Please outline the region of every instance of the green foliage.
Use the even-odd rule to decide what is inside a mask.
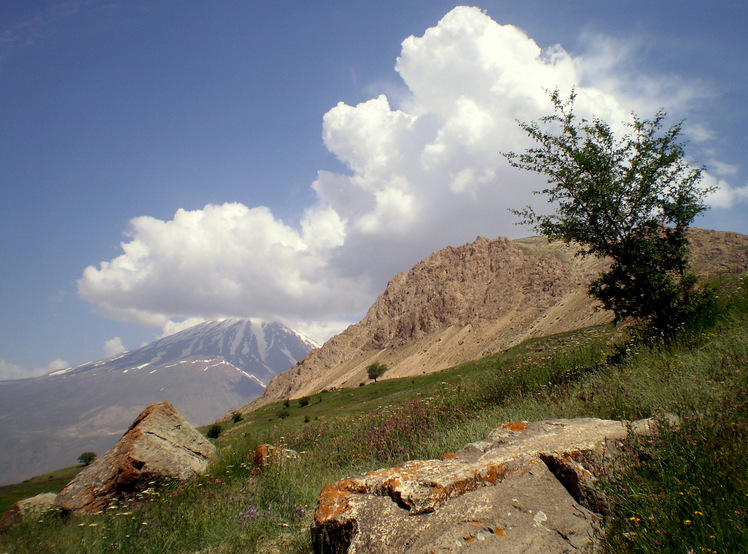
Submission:
[[[605,489],[616,515],[608,530],[607,542],[610,552],[690,552],[740,552],[748,542],[748,515],[745,511],[748,495],[748,460],[743,449],[748,440],[748,428],[745,395],[748,391],[743,387],[741,400],[736,404],[724,406],[720,418],[704,417],[697,414],[686,416],[677,430],[664,421],[654,438],[631,438],[627,452],[611,463]]]
[[[531,207],[512,211],[548,239],[578,244],[581,254],[611,258],[612,266],[590,285],[589,292],[614,313],[617,319],[631,318],[659,332],[671,334],[689,318],[700,301],[695,277],[687,273],[688,240],[685,232],[696,216],[707,209],[703,199],[711,189],[699,187],[702,169],[691,167],[684,159],[684,146],[680,141],[681,123],[662,131],[666,113],[659,111],[652,120],[642,120],[633,113],[629,133],[617,140],[608,124],[596,118],[591,121],[577,118],[573,112],[575,96],[574,91],[565,102],[556,90],[550,94],[555,114],[521,126],[539,145],[521,154],[511,152],[504,154],[512,166],[546,175],[550,186],[540,191],[554,207],[554,214],[539,214]]]
[[[300,407],[304,407],[308,406],[310,402],[310,398],[308,396],[304,396],[306,397],[303,397],[298,400],[299,406]]]
[[[97,455],[95,452],[90,451],[86,451],[81,454],[78,458],[79,463],[85,466],[89,465],[96,459]]]
[[[382,363],[377,363],[376,362],[367,366],[367,373],[368,377],[376,382],[378,378],[382,376],[388,369],[387,365]]]
[[[285,408],[289,408],[290,406],[290,402],[287,398],[286,400],[284,400],[283,404]]]
[[[236,424],[237,423],[243,420],[243,418],[242,414],[238,410],[234,410],[233,412],[232,410],[232,422]]]
[[[222,428],[220,424],[214,423],[208,429],[205,435],[209,438],[214,439],[218,438],[221,434],[222,432]]]

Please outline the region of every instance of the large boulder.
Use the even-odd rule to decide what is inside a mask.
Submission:
[[[447,454],[440,460],[412,461],[399,466],[341,480],[322,488],[312,527],[312,535],[315,552],[354,553],[488,552],[492,553],[543,552],[583,552],[593,550],[600,536],[600,522],[607,509],[605,501],[594,486],[596,470],[605,451],[612,443],[625,439],[630,429],[636,434],[650,433],[652,421],[644,420],[630,423],[592,418],[508,423],[493,430],[485,440],[470,444],[454,454]]]
[[[52,510],[57,494],[48,492],[39,494],[33,497],[18,501],[5,511],[0,519],[0,529],[4,529],[13,525],[27,520],[32,517],[37,517]]]
[[[65,512],[96,512],[106,507],[113,498],[134,493],[146,488],[152,483],[172,479],[182,480],[206,471],[210,459],[215,453],[215,446],[185,420],[171,404],[165,401],[149,406],[139,415],[117,444],[104,455],[78,474],[58,495],[55,506]]]

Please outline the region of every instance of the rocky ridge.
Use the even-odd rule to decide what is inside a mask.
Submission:
[[[327,341],[321,348],[315,349],[289,370],[273,378],[260,398],[243,407],[240,411],[250,411],[273,401],[310,395],[326,389],[353,387],[367,381],[366,367],[373,362],[385,363],[390,368],[383,378],[405,377],[434,372],[511,347],[529,338],[568,331],[611,321],[613,315],[600,309],[587,293],[587,285],[605,268],[606,260],[576,256],[574,247],[537,237],[515,240],[478,237],[475,242],[458,247],[447,247],[415,265],[410,271],[393,277],[362,320]],[[718,271],[738,272],[748,267],[748,236],[731,233],[691,229],[692,264],[695,271],[703,274]]]

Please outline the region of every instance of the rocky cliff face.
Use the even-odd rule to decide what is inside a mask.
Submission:
[[[459,247],[448,247],[417,264],[407,273],[400,273],[393,278],[362,320],[330,339],[320,348],[313,350],[291,369],[273,378],[262,397],[241,409],[247,411],[276,400],[313,394],[325,389],[351,387],[367,380],[366,367],[374,361],[387,364],[390,368],[383,378],[403,377],[433,372],[510,347],[532,337],[568,331],[610,321],[611,313],[599,310],[587,293],[588,283],[605,268],[605,260],[577,257],[572,247],[536,237],[512,241],[506,238],[491,240],[479,236],[475,242]],[[692,229],[693,268],[700,273],[723,271],[739,272],[748,267],[748,235]]]
[[[390,367],[384,378],[408,376],[436,371],[513,345],[531,336],[559,332],[610,320],[610,314],[597,311],[585,293],[587,283],[603,266],[599,260],[576,258],[566,247],[550,245],[542,239],[510,240],[506,238],[491,240],[479,236],[475,242],[457,248],[448,247],[419,263],[407,273],[401,273],[391,279],[384,293],[374,302],[364,319],[328,341],[322,348],[316,349],[290,370],[274,378],[257,405],[283,398],[303,396],[326,388],[355,386],[366,380],[366,366],[374,361],[385,363]]]

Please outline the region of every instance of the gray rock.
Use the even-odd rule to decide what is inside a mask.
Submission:
[[[58,495],[55,506],[65,512],[96,512],[106,507],[113,498],[138,492],[146,488],[152,483],[172,479],[184,480],[195,474],[204,473],[208,466],[209,460],[215,453],[215,446],[186,421],[169,402],[160,402],[145,409],[136,419],[117,444],[103,456],[97,459],[73,479]]]
[[[507,423],[493,430],[485,440],[470,444],[454,454],[446,455],[441,460],[413,461],[398,466],[340,480],[322,489],[312,528],[315,552],[356,553],[491,552],[584,552],[593,550],[599,538],[602,515],[607,512],[607,505],[595,486],[595,469],[605,450],[627,437],[629,429],[638,434],[651,433],[651,420],[642,420],[627,426],[624,422],[596,419],[575,419]]]
[[[0,530],[15,524],[24,521],[30,517],[37,517],[52,510],[57,494],[53,493],[42,493],[33,497],[18,501],[5,511],[0,519]]]

